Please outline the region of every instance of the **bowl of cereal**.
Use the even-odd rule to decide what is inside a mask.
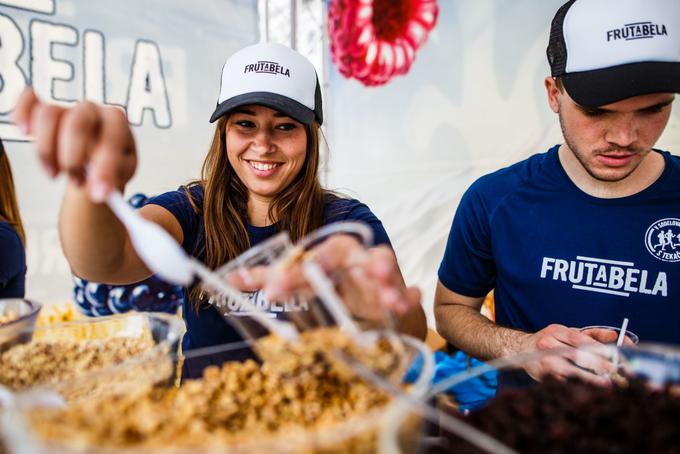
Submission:
[[[385,377],[401,372],[416,356],[422,355],[425,365],[414,382],[396,384],[406,393],[416,398],[422,397],[428,389],[434,368],[431,353],[422,342],[405,336],[397,346],[385,337],[371,347],[357,347],[348,336],[336,328],[321,328],[301,333],[301,342],[290,343],[272,335],[255,341],[241,342],[187,353],[186,361],[199,360],[206,364],[201,378],[188,379],[175,387],[159,373],[156,385],[149,381],[131,388],[130,392],[102,394],[86,400],[70,401],[68,405],[59,407],[39,406],[21,409],[20,414],[30,440],[26,441],[39,452],[158,453],[268,453],[413,452],[410,444],[420,433],[418,423],[398,402],[354,373],[337,353],[350,354]],[[168,370],[157,366],[158,358],[145,357],[138,364],[142,370]],[[243,358],[250,349],[257,351],[259,359],[224,360],[229,357]],[[110,381],[109,372],[99,374],[99,380]]]
[[[25,299],[14,298],[10,299],[0,299],[0,353],[12,346],[30,341],[31,332],[34,327],[41,308],[41,304]]]

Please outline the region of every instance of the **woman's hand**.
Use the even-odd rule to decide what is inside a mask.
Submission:
[[[68,108],[43,103],[38,99],[33,90],[29,88],[22,93],[13,114],[13,120],[24,133],[33,136],[40,161],[46,173],[53,178],[62,173],[67,174],[71,183],[79,186],[86,185],[91,200],[101,203],[114,188],[122,189],[134,174],[137,162],[135,142],[124,111],[116,107],[100,105],[85,101]]]
[[[406,287],[398,267],[396,256],[389,247],[381,246],[365,249],[354,237],[347,235],[334,235],[315,247],[310,252],[326,273],[332,277],[339,294],[353,316],[361,320],[372,322],[383,322],[389,313],[400,316],[420,306],[420,291],[414,287]],[[268,273],[264,288],[265,293],[271,300],[285,298],[297,292],[308,290],[309,285],[302,269],[301,262],[297,261],[285,267],[279,267]]]

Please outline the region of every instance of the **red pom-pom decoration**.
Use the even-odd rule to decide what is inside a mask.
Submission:
[[[438,12],[437,0],[330,0],[328,27],[329,25],[330,48],[333,61],[341,74],[348,78],[354,78],[368,86],[383,85],[397,75],[407,74],[414,60],[416,52],[424,43],[436,23]]]

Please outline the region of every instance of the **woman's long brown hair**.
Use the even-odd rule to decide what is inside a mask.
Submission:
[[[206,263],[210,268],[216,268],[235,258],[250,247],[246,224],[248,220],[247,210],[248,190],[237,176],[228,159],[226,147],[225,127],[228,117],[222,117],[217,123],[211,145],[202,167],[201,178],[188,184],[185,190],[196,213],[204,216],[204,230],[198,239],[195,254],[205,253]],[[279,226],[280,231],[288,231],[292,240],[297,241],[323,224],[324,202],[328,192],[322,189],[318,177],[319,153],[319,124],[315,122],[312,126],[306,127],[307,137],[306,156],[303,166],[295,179],[276,196],[269,208],[268,218]],[[203,300],[199,286],[195,286],[188,291],[196,310]],[[203,187],[204,199],[202,204],[191,195],[190,188],[198,185]]]
[[[13,227],[20,238],[25,247],[26,241],[25,231],[18,206],[13,178],[9,160],[0,142],[0,220],[6,222]]]

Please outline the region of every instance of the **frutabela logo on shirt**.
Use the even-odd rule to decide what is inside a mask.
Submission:
[[[667,218],[654,222],[648,229],[645,235],[645,244],[649,252],[656,258],[665,262],[676,262],[680,261],[680,219],[674,218]]]
[[[649,295],[667,297],[668,293],[668,287],[667,276],[665,272],[651,273],[647,270],[636,269],[634,263],[581,256],[577,256],[575,261],[548,257],[543,258],[540,275],[541,278],[570,283],[573,289],[607,294],[628,297],[632,294],[645,294]]]
[[[272,318],[277,318],[278,314],[286,312],[297,312],[309,310],[309,302],[305,299],[292,298],[285,301],[278,301],[270,302],[264,295],[262,291],[257,291],[253,292],[243,292],[243,296],[259,311]],[[225,315],[242,316],[248,316],[253,313],[248,307],[230,297],[220,295],[210,297],[210,304],[222,309]]]

